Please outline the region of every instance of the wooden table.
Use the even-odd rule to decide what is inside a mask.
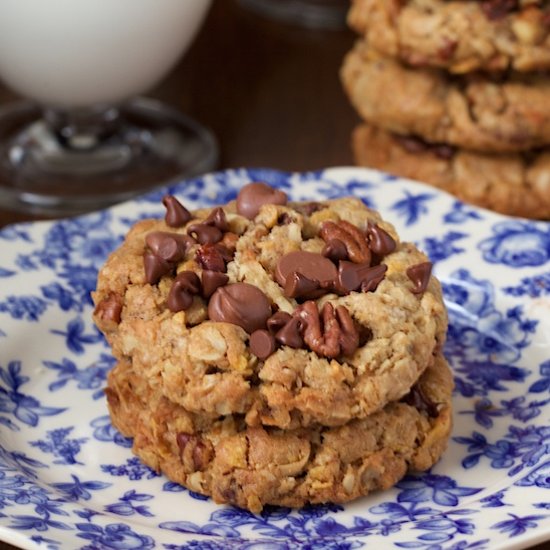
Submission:
[[[236,0],[215,0],[205,24],[190,50],[168,77],[149,95],[167,102],[209,127],[215,133],[220,145],[219,169],[242,167],[267,167],[285,170],[312,170],[324,167],[353,164],[349,141],[351,131],[358,118],[350,107],[339,82],[338,72],[344,53],[351,48],[354,38],[350,30],[330,31],[309,30],[264,19],[241,8]],[[35,218],[21,214],[0,209],[0,227],[9,223]],[[16,95],[0,85],[0,104],[16,99]],[[6,550],[14,548],[0,541],[0,549]],[[543,544],[535,549],[543,550]]]

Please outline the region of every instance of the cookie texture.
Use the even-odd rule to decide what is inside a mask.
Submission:
[[[550,152],[546,149],[526,154],[482,154],[441,145],[430,145],[415,138],[399,136],[368,124],[361,124],[353,131],[352,144],[355,161],[358,165],[372,167],[401,176],[429,183],[455,195],[464,201],[509,215],[543,219],[550,219]]]
[[[447,318],[439,283],[432,275],[428,258],[413,245],[399,240],[394,228],[357,199],[346,198],[317,203],[290,203],[267,189],[245,189],[237,204],[185,214],[174,222],[172,215],[163,220],[142,220],[131,229],[121,247],[112,254],[100,272],[95,294],[95,322],[105,335],[117,359],[132,366],[159,402],[213,422],[221,416],[238,415],[260,435],[269,427],[292,429],[317,425],[338,426],[367,417],[405,396],[441,350],[445,337]]]
[[[550,20],[549,2],[541,0],[496,1],[397,0],[353,0],[347,22],[356,32],[367,38],[370,46],[387,56],[398,59],[413,66],[422,67],[429,66],[443,68],[455,74],[462,74],[474,71],[500,71],[511,70],[523,72],[546,70],[550,67]]]
[[[408,67],[393,58],[381,57],[362,40],[345,57],[341,71],[341,78],[351,102],[363,120],[384,129],[403,135],[414,135],[432,143],[443,143],[474,151],[490,153],[518,152],[546,146],[550,141],[550,79],[545,75],[531,73],[523,75],[511,74],[505,80],[477,74],[455,77],[441,70]]]
[[[362,419],[354,420],[340,427],[315,427],[286,430],[263,426],[249,427],[239,415],[210,419],[190,412],[168,399],[159,389],[151,386],[141,370],[127,361],[120,361],[109,374],[107,394],[113,424],[125,435],[133,438],[133,451],[149,466],[193,491],[212,496],[217,503],[230,503],[258,513],[267,504],[298,507],[311,503],[345,502],[367,494],[373,490],[390,488],[408,471],[421,471],[430,468],[438,459],[446,447],[452,423],[450,402],[452,386],[450,371],[442,355],[438,353],[420,379],[401,401],[389,403],[382,409]]]

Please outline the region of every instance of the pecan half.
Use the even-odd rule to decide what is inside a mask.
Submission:
[[[367,237],[359,228],[344,220],[336,222],[328,221],[324,222],[321,227],[319,235],[326,243],[337,240],[344,244],[348,256],[351,261],[355,263],[365,263],[371,261],[371,252],[368,243]]]
[[[308,347],[319,355],[334,359],[341,354],[350,355],[354,353],[359,343],[359,335],[352,318],[345,307],[340,306],[335,310],[331,303],[326,303],[320,313],[314,301],[307,301],[298,308],[297,314],[303,325],[303,338]]]

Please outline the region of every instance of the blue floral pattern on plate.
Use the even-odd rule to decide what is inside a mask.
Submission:
[[[364,169],[338,168],[304,174],[242,169],[210,174],[169,188],[190,207],[219,204],[235,197],[241,184],[260,179],[285,190],[295,200],[316,200],[353,193],[395,225],[403,239],[414,241],[430,255],[442,284],[451,319],[446,353],[455,373],[455,425],[448,452],[430,472],[405,478],[393,490],[368,496],[346,506],[328,505],[296,510],[269,507],[259,516],[237,509],[213,504],[211,500],[183,489],[140,464],[131,453],[131,442],[112,429],[100,391],[113,361],[108,348],[91,321],[90,291],[94,288],[97,271],[133,222],[148,216],[163,216],[162,190],[104,211],[61,221],[14,225],[0,231],[0,537],[23,548],[138,549],[352,549],[365,547],[472,550],[520,547],[550,538],[550,224],[509,218],[465,205],[446,194],[420,184]]]

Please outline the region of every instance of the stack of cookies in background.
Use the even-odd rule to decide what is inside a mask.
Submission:
[[[363,121],[353,132],[352,145],[356,163],[431,184],[454,194],[465,201],[510,215],[550,219],[550,75],[550,3],[545,0],[353,0],[347,22],[361,37],[344,60],[341,75],[346,92]]]

